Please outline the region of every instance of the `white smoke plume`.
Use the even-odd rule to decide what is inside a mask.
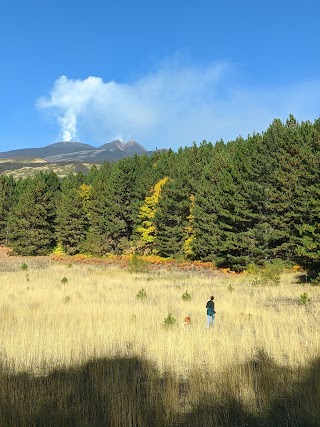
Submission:
[[[38,107],[42,109],[47,108],[55,110],[57,114],[57,120],[60,126],[60,133],[59,137],[64,141],[69,141],[77,139],[77,118],[81,113],[85,112],[86,107],[92,98],[94,98],[96,89],[104,82],[99,78],[93,77],[89,77],[83,81],[79,80],[70,80],[65,76],[61,76],[55,83],[49,98],[44,97],[40,98],[37,103]]]
[[[167,64],[159,70],[131,83],[104,82],[100,77],[91,76],[83,80],[74,80],[63,76],[57,79],[49,95],[38,100],[38,108],[55,112],[60,129],[60,136],[64,141],[79,140],[98,144],[108,142],[118,137],[125,140],[134,139],[150,149],[171,147],[175,149],[181,146],[190,145],[193,141],[200,142],[204,139],[214,142],[222,138],[227,141],[241,135],[246,138],[249,133],[264,131],[275,117],[285,120],[291,112],[299,121],[318,118],[318,101],[320,94],[320,82],[303,82],[285,87],[249,88],[239,82],[240,78],[235,68],[229,64],[224,63],[203,67],[183,66]]]
[[[65,116],[58,116],[58,121],[61,127],[60,139],[63,141],[71,141],[77,139],[77,118],[74,112],[70,109],[63,115]]]

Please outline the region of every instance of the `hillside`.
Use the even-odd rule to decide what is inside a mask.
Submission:
[[[24,178],[35,175],[39,171],[47,172],[51,171],[56,173],[58,177],[62,178],[66,176],[71,173],[76,173],[81,172],[87,174],[92,165],[93,164],[78,162],[64,162],[50,163],[43,159],[25,159],[17,158],[15,159],[0,159],[0,175],[11,176],[15,179]]]
[[[123,142],[119,140],[115,140],[98,147],[78,142],[59,142],[40,148],[30,148],[6,151],[0,153],[0,174],[14,177],[15,178],[22,178],[33,175],[38,171],[54,171],[59,177],[63,177],[71,173],[87,173],[90,168],[93,164],[99,165],[106,161],[110,162],[114,162],[126,157],[130,157],[144,154],[151,155],[152,151],[148,151],[142,146],[134,141]]]
[[[0,152],[0,159],[17,158],[44,158],[49,157],[53,155],[75,153],[81,151],[88,150],[92,150],[96,149],[94,146],[77,142],[59,142],[40,148],[27,148],[14,150],[10,150],[5,152]]]
[[[118,160],[124,157],[148,153],[147,150],[135,141],[124,142],[120,140],[115,140],[99,147],[79,142],[59,142],[40,148],[27,148],[14,150],[10,150],[5,152],[0,152],[0,159],[28,159],[41,158],[52,163],[70,161],[111,161]]]

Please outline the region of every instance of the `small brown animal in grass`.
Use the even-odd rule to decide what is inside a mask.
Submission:
[[[183,325],[187,326],[191,324],[191,314],[187,315],[189,316],[186,316],[183,322]]]

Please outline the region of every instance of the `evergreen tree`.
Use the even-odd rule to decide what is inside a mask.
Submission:
[[[80,252],[85,238],[88,225],[88,219],[86,210],[80,188],[74,188],[65,188],[57,200],[56,232],[56,238],[59,245],[61,245],[66,253],[72,255]]]
[[[134,175],[133,164],[130,160],[130,158],[126,158],[112,165],[109,178],[106,184],[105,203],[105,228],[106,244],[109,252],[120,253],[129,248],[131,238],[134,226],[132,211],[134,200],[133,192],[134,186]]]
[[[34,179],[28,181],[28,185],[21,194],[17,203],[9,214],[8,223],[10,244],[15,254],[24,255],[43,255],[48,254],[55,244],[54,228],[55,212],[55,199],[59,186],[59,181],[57,176],[53,173],[41,173],[36,175]]]
[[[0,176],[0,242],[4,244],[8,244],[8,226],[7,222],[9,213],[16,201],[16,183],[12,177]]]
[[[108,252],[109,246],[107,242],[106,227],[106,194],[107,183],[109,179],[111,167],[110,163],[105,163],[92,181],[92,185],[90,202],[88,214],[88,219],[89,223],[85,241],[83,245],[84,250],[94,255],[100,256]]]
[[[159,197],[158,206],[155,213],[154,222],[156,231],[155,236],[155,249],[158,254],[162,256],[180,258],[184,256],[184,243],[187,238],[187,229],[189,210],[189,193],[188,189],[182,185],[182,181],[178,178],[174,179],[169,179],[162,188],[161,197]]]
[[[299,167],[301,171],[298,181],[298,194],[295,194],[295,201],[298,214],[298,219],[295,224],[295,260],[300,263],[313,272],[319,272],[320,268],[320,118],[313,125],[308,122],[301,124],[300,131],[303,141],[303,155]]]

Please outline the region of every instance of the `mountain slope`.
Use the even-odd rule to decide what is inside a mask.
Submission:
[[[52,156],[62,154],[76,153],[77,152],[87,150],[96,150],[96,147],[88,144],[84,144],[79,142],[59,142],[40,148],[29,148],[13,150],[8,151],[4,152],[0,152],[0,158],[4,159],[5,158],[26,157],[33,158],[37,157],[44,158],[48,156]]]
[[[73,162],[101,163],[107,161],[113,162],[125,157],[130,157],[136,155],[146,154],[150,155],[153,151],[148,151],[134,140],[126,142],[117,139],[111,142],[98,147],[78,142],[59,142],[40,148],[29,148],[9,151],[0,153],[0,159],[17,159],[22,160],[40,158],[50,163]]]
[[[118,150],[122,151],[126,153],[135,154],[142,154],[147,152],[147,150],[135,141],[132,140],[127,142],[124,142],[118,139],[108,143],[107,143],[103,145],[98,148],[100,150],[114,151]]]

